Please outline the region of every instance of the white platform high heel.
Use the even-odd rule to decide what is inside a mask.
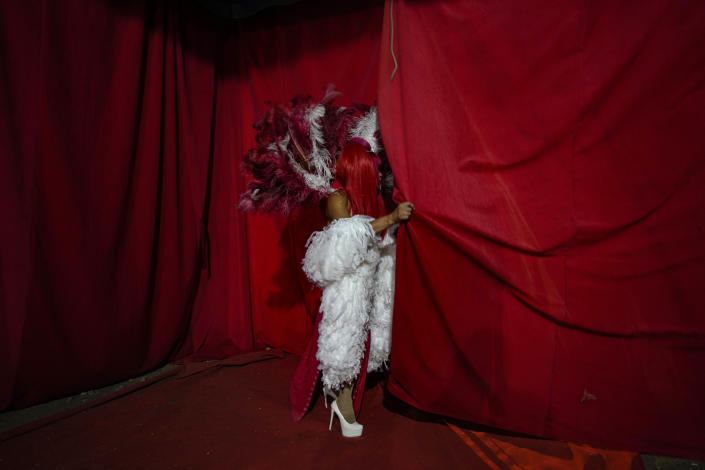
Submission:
[[[331,404],[331,415],[329,427],[329,431],[332,431],[332,426],[334,418],[337,415],[341,428],[341,432],[344,437],[358,437],[362,435],[363,425],[356,422],[348,423],[340,411],[337,405],[337,400],[333,400]]]
[[[336,394],[329,388],[324,386],[323,388],[324,404],[325,408],[328,408],[327,401],[328,396],[334,400],[337,398]]]

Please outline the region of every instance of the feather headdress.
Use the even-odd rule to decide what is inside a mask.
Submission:
[[[364,105],[354,105],[350,107],[334,107],[331,102],[341,94],[330,84],[324,92],[320,101],[316,102],[309,96],[298,96],[285,105],[276,104],[270,105],[264,117],[253,125],[257,131],[255,147],[249,150],[244,159],[244,168],[249,177],[248,189],[241,195],[239,207],[243,211],[276,212],[289,214],[302,205],[315,204],[330,194],[335,173],[335,159],[345,144],[352,139],[363,139],[374,154],[379,155],[382,151],[376,108]]]

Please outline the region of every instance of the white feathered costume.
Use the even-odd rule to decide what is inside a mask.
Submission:
[[[307,242],[307,251],[303,261],[303,268],[309,279],[323,290],[320,309],[322,316],[319,326],[317,356],[324,386],[336,390],[358,377],[369,331],[370,335],[370,350],[367,371],[371,372],[385,366],[390,353],[396,243],[395,238],[396,225],[388,229],[383,239],[375,233],[370,223],[373,219],[363,214],[335,220],[322,230],[313,234]]]

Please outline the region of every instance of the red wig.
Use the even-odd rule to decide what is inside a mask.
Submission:
[[[364,146],[356,142],[350,142],[344,146],[336,163],[336,179],[342,186],[347,196],[353,215],[367,215],[376,218],[384,214],[384,204],[377,191],[379,183],[379,171],[371,155]]]

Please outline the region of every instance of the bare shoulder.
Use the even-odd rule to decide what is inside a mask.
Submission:
[[[336,219],[351,217],[349,206],[348,198],[343,190],[338,190],[329,195],[327,201],[327,215],[329,219]]]

